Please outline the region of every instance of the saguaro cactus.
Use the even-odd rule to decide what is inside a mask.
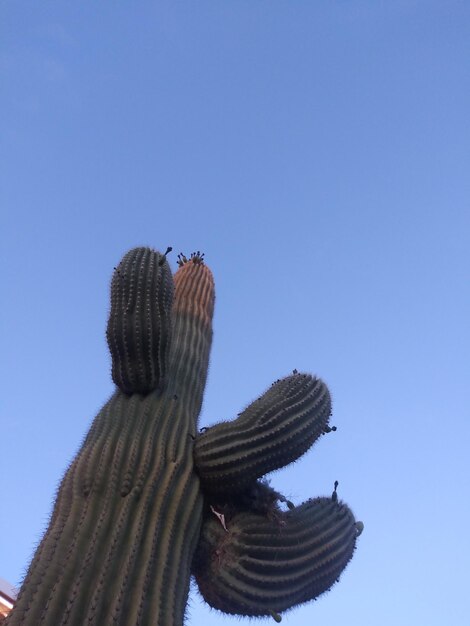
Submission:
[[[260,479],[267,473],[300,457],[320,435],[331,430],[328,425],[331,408],[329,392],[324,383],[308,374],[295,373],[277,382],[234,420],[199,432],[197,422],[205,386],[212,335],[214,288],[212,276],[200,253],[178,257],[179,268],[173,278],[165,256],[146,247],[129,251],[114,272],[111,290],[111,310],[107,330],[116,391],[97,416],[80,449],[63,478],[48,528],[27,573],[15,607],[7,619],[8,626],[93,626],[182,626],[191,573],[196,577],[201,593],[209,604],[225,612],[251,616],[270,615],[279,620],[279,612],[320,595],[334,583],[350,559],[362,526],[335,496],[310,500],[296,508]]]

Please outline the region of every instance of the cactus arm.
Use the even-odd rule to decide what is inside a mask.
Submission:
[[[294,374],[274,383],[263,395],[250,405],[233,421],[219,423],[198,435],[195,444],[195,464],[204,490],[210,493],[223,493],[242,490],[258,478],[295,460],[307,451],[319,436],[325,432],[331,412],[331,401],[328,389],[322,381],[307,374]]]
[[[244,510],[227,517],[227,531],[213,516],[205,519],[193,569],[202,596],[213,607],[227,613],[257,616],[275,614],[315,598],[329,589],[337,580],[351,558],[354,551],[358,528],[351,512],[345,504],[331,498],[316,498],[286,512],[279,511],[275,514],[265,515]]]
[[[131,249],[123,258],[114,272],[111,285],[111,309],[106,332],[108,344],[112,358],[112,378],[116,385],[125,393],[147,393],[162,386],[167,374],[172,325],[173,278],[165,256],[149,248],[141,248]]]

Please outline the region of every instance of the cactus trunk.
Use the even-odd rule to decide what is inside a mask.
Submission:
[[[209,270],[201,264],[191,263],[181,268],[175,277],[174,327],[169,362],[169,380],[163,391],[158,389],[144,396],[138,393],[129,395],[118,389],[96,418],[81,448],[62,481],[49,527],[30,566],[15,608],[8,619],[9,626],[22,625],[73,626],[115,624],[130,626],[153,624],[172,626],[182,624],[189,586],[191,562],[198,540],[202,518],[202,497],[199,480],[193,469],[192,452],[205,383],[212,335],[213,286]]]

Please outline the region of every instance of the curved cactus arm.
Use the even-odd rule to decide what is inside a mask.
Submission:
[[[239,492],[256,479],[297,459],[308,450],[320,435],[329,430],[328,423],[331,412],[331,400],[327,386],[319,379],[308,374],[295,373],[276,382],[259,398],[251,404],[233,421],[220,423],[206,430],[197,437],[194,450],[195,466],[205,490],[212,493]]]
[[[356,523],[353,514],[347,506],[336,499],[323,497],[307,501],[300,506],[286,512],[278,510],[267,515],[245,510],[226,516],[226,529],[214,515],[205,519],[197,552],[193,565],[193,571],[201,594],[211,606],[226,613],[254,616],[268,615],[277,618],[276,614],[317,597],[329,589],[338,579],[353,555],[357,538],[363,526],[360,522]]]

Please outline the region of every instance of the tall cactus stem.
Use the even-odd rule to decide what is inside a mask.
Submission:
[[[99,626],[106,624],[133,626],[153,623],[159,626],[182,625],[189,586],[190,566],[200,532],[203,504],[198,478],[193,469],[192,451],[198,416],[202,400],[212,335],[211,325],[214,297],[212,275],[203,264],[191,263],[191,267],[181,266],[175,277],[174,303],[171,311],[173,332],[168,358],[168,384],[148,393],[128,393],[118,389],[97,416],[77,455],[64,476],[49,526],[28,571],[15,608],[8,618],[8,626]],[[157,265],[161,255],[151,254],[146,249],[132,252],[123,262],[134,277],[137,265],[144,268],[143,275],[165,271],[165,265]],[[133,279],[127,297],[134,303],[144,299],[145,289],[135,288]],[[139,379],[139,368],[131,368],[126,360],[124,380],[131,382]],[[160,282],[152,279],[151,284],[156,286],[156,294],[167,303],[167,292],[159,289]],[[151,316],[151,322],[157,327],[162,318]],[[147,365],[145,353],[141,348],[137,353]],[[182,400],[175,403],[175,394]]]

